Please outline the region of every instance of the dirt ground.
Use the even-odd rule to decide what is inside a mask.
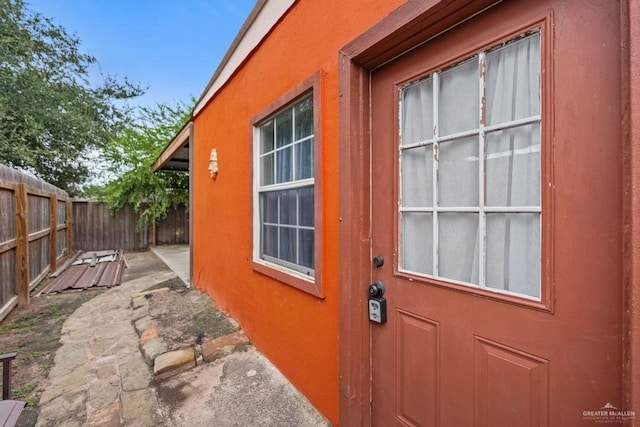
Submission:
[[[0,353],[17,352],[17,356],[13,363],[12,388],[12,399],[27,401],[26,408],[18,423],[19,426],[34,426],[38,415],[38,404],[41,395],[49,383],[48,373],[53,364],[55,353],[59,346],[60,335],[63,323],[82,304],[101,294],[105,290],[83,290],[85,291],[31,297],[29,306],[22,308],[15,308],[0,324]],[[124,254],[129,263],[123,278],[123,282],[141,277],[152,272],[168,270],[167,266],[151,252]],[[43,281],[32,293],[34,296],[47,281]]]
[[[159,334],[170,350],[175,350],[193,346],[237,331],[238,327],[234,322],[215,309],[211,299],[205,295],[192,289],[187,291],[180,279],[176,278],[154,287],[169,287],[170,291],[152,294],[148,295],[149,303],[149,316],[158,324]]]

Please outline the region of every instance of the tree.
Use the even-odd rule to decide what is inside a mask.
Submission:
[[[172,172],[151,172],[151,167],[166,146],[190,118],[191,105],[179,101],[176,105],[158,104],[151,107],[141,107],[136,121],[124,129],[118,137],[109,141],[104,149],[104,156],[110,166],[110,171],[116,178],[106,184],[102,190],[99,198],[107,203],[111,210],[119,210],[131,203],[140,215],[139,228],[146,224],[155,222],[166,215],[167,209],[181,205],[188,206],[189,196],[189,179],[187,174]]]
[[[79,52],[80,40],[50,19],[27,9],[23,0],[0,0],[0,162],[28,171],[74,195],[79,193],[83,185],[92,174],[88,164],[88,158],[103,147],[107,141],[117,135],[129,121],[130,109],[124,101],[142,94],[141,88],[125,79],[121,81],[111,76],[103,76],[100,83],[91,85],[92,70],[96,63],[95,57]]]

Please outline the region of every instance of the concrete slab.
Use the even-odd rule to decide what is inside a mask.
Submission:
[[[165,425],[196,426],[277,426],[306,427],[330,425],[311,405],[305,397],[289,383],[279,371],[262,355],[251,346],[244,351],[233,353],[213,363],[203,365],[158,383],[156,387],[162,418]]]
[[[190,286],[191,282],[190,265],[190,245],[163,245],[161,246],[157,246],[151,247],[151,251],[155,254],[173,271],[177,274],[184,283]]]

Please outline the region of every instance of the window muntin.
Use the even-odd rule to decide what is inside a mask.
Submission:
[[[468,59],[461,63],[403,87],[400,94],[400,255],[400,270],[410,273],[427,276],[540,300],[541,294],[541,164],[540,33],[534,32]]]
[[[314,136],[313,95],[309,94],[277,113],[265,122],[258,126],[259,144],[259,184],[258,188],[260,237],[259,242],[259,259],[288,268],[309,277],[313,277],[315,261],[314,250],[315,245],[314,166]]]

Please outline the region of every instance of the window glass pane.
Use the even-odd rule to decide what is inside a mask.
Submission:
[[[540,126],[538,122],[530,125],[489,133],[486,138],[486,200],[488,206],[540,206]]]
[[[405,145],[433,138],[433,77],[427,79],[403,89],[402,96],[403,103],[402,108],[402,144]]]
[[[261,147],[260,154],[273,150],[274,140],[274,129],[273,120],[268,123],[264,125],[260,128],[260,134]]]
[[[276,151],[276,165],[277,169],[276,174],[276,182],[279,183],[292,181],[292,174],[293,170],[292,165],[292,155],[293,147],[291,146],[286,148]]]
[[[487,230],[486,245],[487,249],[486,258],[486,279],[487,287],[509,291],[535,297],[540,297],[541,270],[540,225],[540,215],[536,213],[501,214],[487,214],[486,226]]]
[[[260,198],[262,217],[262,222],[270,223],[275,224],[278,222],[278,192],[269,192],[267,193],[261,193]]]
[[[486,59],[487,72],[486,77],[487,119],[489,125],[501,123],[540,114],[540,37],[537,33],[508,44],[487,54]]]
[[[305,230],[303,229],[299,231],[299,247],[300,255],[299,264],[306,267],[313,269],[314,267],[314,230]]]
[[[313,134],[314,130],[313,97],[309,95],[277,113],[275,117],[260,127],[259,161],[256,166],[262,188],[258,189],[260,232],[259,242],[261,258],[313,277],[314,259],[315,220],[314,203],[314,184],[299,187],[299,180],[314,178],[314,157],[315,143]],[[264,186],[280,184],[278,191],[268,191]]]
[[[479,185],[478,181],[479,167],[479,148],[478,135],[466,138],[439,143],[438,157],[439,163],[438,168],[438,198],[440,206],[474,207],[478,206],[479,198]]]
[[[306,187],[299,189],[299,225],[313,227],[314,225],[314,187]]]
[[[433,146],[430,145],[402,151],[401,165],[402,175],[402,206],[407,207],[431,207],[433,195],[432,179],[433,175]]]
[[[440,213],[439,218],[439,253],[438,264],[440,277],[474,284],[478,284],[479,271],[478,240],[478,214],[472,213]]]
[[[278,257],[278,239],[277,226],[263,225],[262,248],[262,255],[267,256]]]
[[[478,58],[476,57],[470,60],[440,73],[440,81],[439,114],[438,122],[439,126],[439,135],[443,136],[478,128],[479,124],[479,81]]]
[[[292,109],[288,109],[281,113],[275,118],[276,124],[276,148],[281,147],[292,143]]]
[[[296,235],[296,228],[281,227],[279,237],[280,235],[280,249],[279,258],[285,261],[296,263],[297,246]]]
[[[297,140],[313,134],[313,97],[308,97],[295,105],[295,139]]]
[[[313,145],[314,143],[313,138],[310,139],[296,145],[296,179],[301,179],[312,178],[314,174],[313,161]]]
[[[293,189],[279,192],[279,216],[280,224],[287,224],[296,225],[297,221],[297,190]]]
[[[402,213],[402,252],[401,256],[403,269],[419,273],[431,275],[433,272],[433,216],[431,213],[407,213]]]
[[[274,183],[273,174],[274,176],[273,157],[273,153],[261,157],[260,163],[261,161],[261,185],[269,185]]]

